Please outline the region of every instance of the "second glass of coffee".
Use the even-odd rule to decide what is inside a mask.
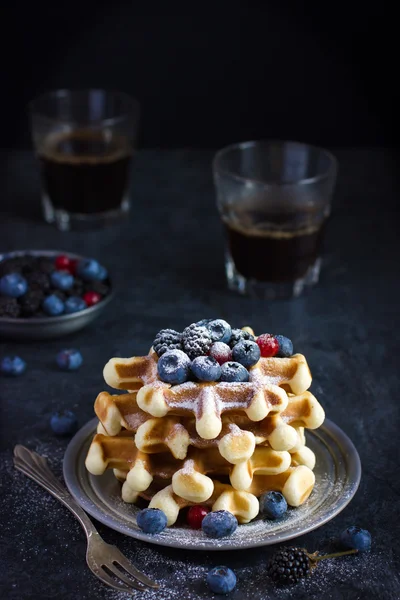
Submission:
[[[42,187],[42,204],[45,220],[55,225],[62,230],[100,226],[123,216],[129,211],[129,179],[131,160],[135,149],[139,119],[139,105],[136,100],[123,93],[95,89],[78,91],[58,90],[42,95],[30,104],[34,148],[40,164]]]
[[[300,295],[306,286],[315,284],[319,278],[323,238],[336,178],[337,163],[333,155],[321,148],[294,142],[255,141],[228,146],[217,153],[213,165],[218,207],[224,225],[226,237],[226,274],[229,288],[241,293],[263,298],[287,298]]]

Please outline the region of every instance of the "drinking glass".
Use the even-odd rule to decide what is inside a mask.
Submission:
[[[42,207],[45,220],[54,224],[61,230],[99,226],[124,216],[129,211],[129,176],[132,157],[135,149],[139,119],[139,103],[133,98],[121,92],[98,89],[82,90],[53,90],[35,99],[30,104],[31,127],[34,149],[40,165]]]
[[[331,200],[336,180],[337,166],[336,158],[327,150],[298,142],[260,140],[231,145],[220,150],[213,159],[213,171],[218,208],[224,226],[226,238],[226,256],[225,263],[228,288],[240,293],[266,299],[298,297],[305,288],[319,281],[322,248],[326,223],[330,213]]]

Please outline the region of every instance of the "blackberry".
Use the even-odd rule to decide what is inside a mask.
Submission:
[[[249,340],[253,341],[256,339],[253,335],[246,331],[241,329],[232,329],[232,333],[231,338],[229,342],[230,347],[232,348],[238,343],[243,340]]]
[[[54,290],[52,293],[52,295],[56,296],[61,300],[62,300],[64,303],[67,298],[68,297],[65,291],[58,290]]]
[[[30,317],[34,315],[39,311],[44,295],[41,290],[30,290],[24,295],[20,298],[19,303],[21,310],[21,315],[24,317]]]
[[[102,281],[95,281],[87,283],[84,286],[84,292],[93,291],[103,296],[107,295],[108,291],[109,293],[110,286],[106,283]]]
[[[53,271],[54,273],[55,267],[54,260],[50,258],[44,257],[39,257],[37,260],[37,269],[43,273],[50,275]]]
[[[16,298],[6,297],[0,296],[0,317],[8,317],[17,318],[20,314],[20,307]]]
[[[75,277],[73,286],[68,290],[66,290],[67,297],[68,296],[81,296],[86,292],[84,291],[89,291],[94,290],[92,286],[91,290],[87,290],[85,284],[82,279]]]
[[[196,323],[193,323],[185,328],[182,335],[182,344],[184,350],[192,360],[197,357],[207,355],[213,342],[211,334],[206,327],[197,325]]]
[[[36,270],[27,275],[26,278],[30,290],[40,290],[47,293],[50,289],[50,280],[47,274]]]
[[[0,277],[7,275],[11,273],[21,273],[23,265],[22,257],[14,257],[3,260],[0,264]]]
[[[153,347],[158,356],[161,357],[166,351],[171,350],[182,350],[182,334],[172,329],[161,329],[157,334],[153,342]]]
[[[267,572],[269,576],[275,583],[286,584],[294,584],[304,578],[310,576],[317,565],[319,561],[330,558],[335,558],[350,554],[354,554],[359,551],[353,549],[345,552],[341,552],[320,556],[318,556],[318,552],[311,554],[304,548],[292,547],[288,547],[280,550],[273,556],[269,563]]]

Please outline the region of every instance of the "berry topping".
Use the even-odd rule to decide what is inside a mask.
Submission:
[[[268,574],[275,583],[292,584],[296,583],[301,579],[309,576],[311,572],[311,566],[309,556],[307,552],[300,548],[292,548],[292,547],[280,549],[273,557],[268,566]]]
[[[196,321],[196,325],[201,326],[206,326],[213,321],[217,319],[203,319],[197,322]]]
[[[339,539],[340,543],[344,548],[355,549],[361,552],[365,551],[369,551],[371,547],[371,534],[366,530],[356,526],[352,526],[341,532]]]
[[[94,305],[101,301],[102,297],[100,294],[94,291],[87,291],[83,296],[83,300],[86,304],[89,307]]]
[[[153,346],[154,350],[160,358],[167,350],[177,349],[182,350],[182,334],[172,329],[161,329],[157,334],[153,342]]]
[[[182,336],[182,341],[183,349],[192,360],[198,356],[207,355],[212,344],[211,334],[206,327],[197,325],[194,323],[184,329]]]
[[[0,317],[8,317],[15,318],[19,316],[21,310],[17,300],[14,298],[4,296],[0,296]]]
[[[189,526],[193,529],[201,529],[203,518],[210,512],[209,508],[205,506],[196,505],[189,508],[187,515],[187,522]]]
[[[156,534],[162,532],[165,528],[167,524],[167,518],[165,514],[162,510],[154,508],[147,508],[139,511],[136,518],[138,527],[144,532],[151,534]]]
[[[232,330],[230,325],[225,321],[221,319],[217,319],[208,323],[206,326],[209,331],[211,335],[212,342],[217,342],[217,341],[225,343],[229,343],[232,334]]]
[[[213,593],[220,594],[226,594],[230,592],[235,588],[237,580],[234,572],[229,568],[225,566],[217,566],[210,570],[207,575],[207,583],[210,589]]]
[[[18,376],[22,374],[26,369],[26,364],[24,360],[17,356],[6,356],[1,359],[0,364],[0,373],[7,376]]]
[[[250,340],[243,340],[235,345],[232,350],[232,356],[233,360],[243,365],[244,367],[249,368],[254,365],[259,361],[261,355],[259,346],[254,342]]]
[[[43,299],[44,293],[40,290],[30,290],[25,295],[20,298],[19,302],[21,310],[22,317],[30,317],[39,311]]]
[[[219,364],[216,359],[210,356],[199,356],[194,359],[191,364],[191,370],[194,376],[200,381],[217,381],[221,374],[221,368]]]
[[[51,284],[49,276],[45,273],[38,271],[33,271],[26,276],[27,282],[30,290],[40,290],[44,292],[48,292],[50,290]]]
[[[58,435],[71,435],[77,431],[78,427],[78,423],[77,419],[75,415],[71,410],[65,410],[54,413],[51,417],[50,422],[51,429]]]
[[[56,362],[59,368],[66,371],[71,371],[79,369],[83,362],[83,359],[81,354],[78,350],[74,349],[64,349],[57,354],[56,358]]]
[[[56,294],[51,294],[45,298],[45,299],[42,303],[42,307],[44,312],[50,316],[56,316],[61,315],[64,311],[64,303]]]
[[[162,355],[157,364],[157,369],[159,377],[162,381],[172,384],[180,384],[188,380],[190,371],[190,358],[182,350],[176,349],[169,350]]]
[[[76,261],[65,255],[59,255],[55,260],[55,268],[58,270],[65,270],[70,272],[71,267],[71,263],[75,263]]]
[[[55,288],[63,291],[68,290],[72,288],[74,282],[74,278],[68,271],[62,270],[64,271],[58,270],[60,271],[55,271],[51,274],[50,279],[52,284]]]
[[[218,510],[220,511],[209,512],[204,518],[202,522],[202,530],[208,537],[217,538],[225,537],[231,535],[237,528],[238,522],[235,516],[231,513],[225,510]]]
[[[278,519],[286,513],[287,509],[287,503],[284,497],[280,492],[274,491],[270,491],[263,494],[262,495],[259,500],[260,506],[260,513],[269,519]]]
[[[277,341],[279,346],[278,350],[276,354],[277,357],[289,357],[293,355],[293,345],[292,341],[288,338],[282,335],[278,335],[274,336]]]
[[[78,312],[83,310],[88,307],[87,306],[86,302],[81,298],[77,296],[72,296],[68,298],[67,298],[65,302],[65,312],[66,314],[70,314]]]
[[[279,347],[278,341],[275,337],[270,334],[263,334],[258,337],[256,341],[260,349],[262,357],[272,357],[276,355],[278,351]]]
[[[102,266],[96,260],[92,259],[83,259],[77,262],[76,269],[76,274],[80,277],[85,281],[90,281],[99,280],[103,277],[104,273]]]
[[[27,292],[28,286],[26,279],[18,273],[11,273],[1,277],[0,282],[0,294],[6,296],[10,297],[17,298],[21,296]]]
[[[232,349],[237,343],[238,343],[243,340],[250,340],[254,341],[255,339],[253,335],[247,331],[246,331],[242,329],[233,329],[232,332],[231,338],[229,344]]]
[[[229,346],[222,342],[216,342],[212,344],[209,353],[209,355],[216,359],[217,362],[221,365],[231,360],[232,356],[232,352]]]
[[[230,361],[225,363],[221,366],[221,372],[220,381],[231,382],[245,382],[249,381],[249,373],[244,366],[237,362]]]

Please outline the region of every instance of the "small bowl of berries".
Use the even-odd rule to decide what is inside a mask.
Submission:
[[[58,251],[38,251],[17,251],[0,254],[0,335],[8,338],[26,340],[57,338],[77,331],[88,325],[100,315],[113,297],[113,290],[107,269],[95,259]]]

